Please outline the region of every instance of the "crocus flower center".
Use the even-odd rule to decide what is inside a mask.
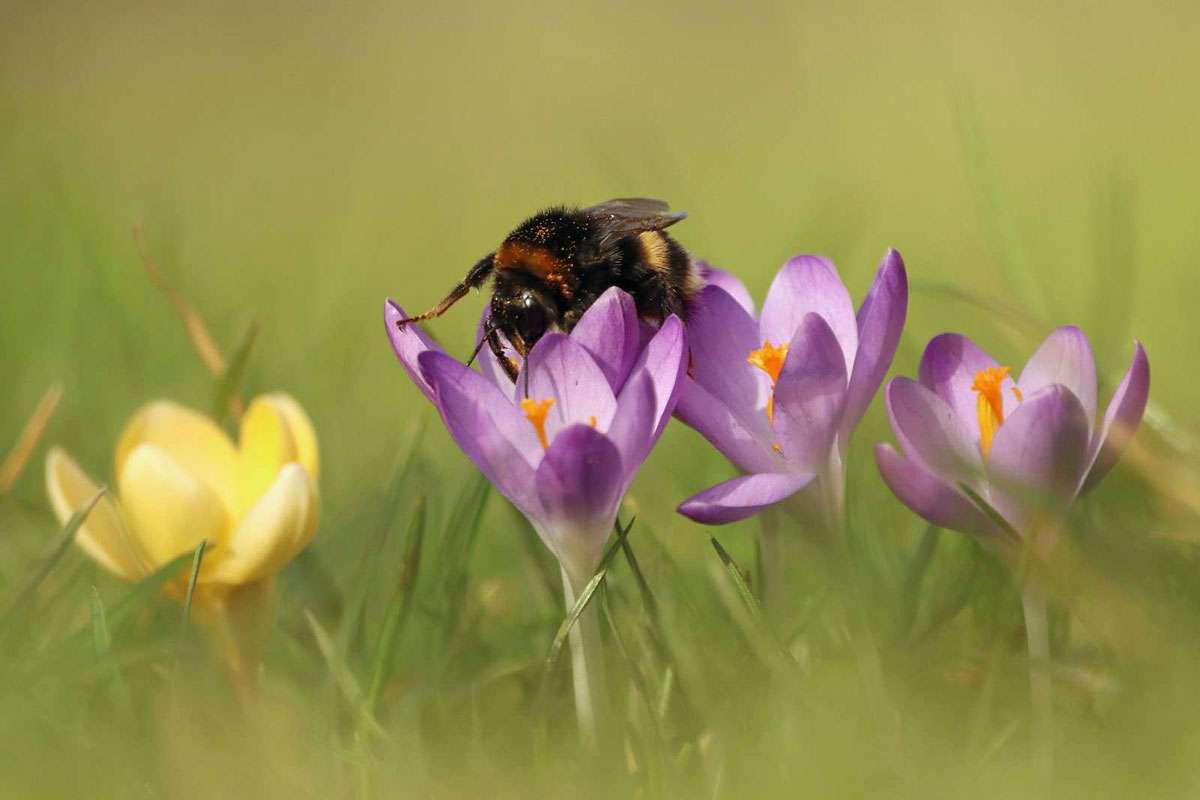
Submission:
[[[520,400],[520,406],[527,419],[534,427],[543,450],[548,449],[548,442],[545,431],[545,424],[547,415],[550,409],[554,404],[554,399],[533,400],[527,398]]]
[[[1001,390],[1002,383],[1009,375],[1010,367],[990,367],[976,372],[972,385],[971,390],[977,392],[977,417],[980,433],[980,450],[985,459],[989,456],[995,434],[1004,420],[1003,401]],[[1011,389],[1018,402],[1023,399],[1019,390],[1015,386]]]
[[[788,352],[788,344],[776,346],[765,340],[762,347],[751,352],[747,358],[748,363],[768,374],[771,381],[771,393],[768,398],[766,412],[769,422],[773,422],[773,398],[774,390]]]

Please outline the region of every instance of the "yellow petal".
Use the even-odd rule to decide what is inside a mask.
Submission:
[[[222,499],[228,511],[232,512],[237,506],[237,453],[230,438],[208,417],[193,410],[169,401],[157,401],[142,408],[127,425],[118,443],[116,454],[115,474],[121,476],[131,455],[140,445],[150,444],[169,455],[174,463],[202,481]]]
[[[296,462],[283,467],[275,481],[259,502],[252,507],[217,554],[216,565],[207,578],[214,582],[241,584],[263,579],[277,572],[307,545],[315,532],[319,513],[319,502],[314,482],[305,469]]]
[[[116,503],[107,493],[96,505],[76,535],[75,542],[92,558],[109,571],[125,580],[138,580],[146,574],[145,560],[132,540]],[[99,488],[67,453],[58,448],[52,448],[47,456],[45,467],[47,491],[55,514],[61,524],[65,524],[70,517],[96,495]]]
[[[258,399],[269,401],[273,407],[285,420],[290,431],[295,448],[295,458],[308,472],[315,482],[319,479],[319,450],[315,430],[309,417],[299,403],[288,394],[279,392],[266,395]]]
[[[124,459],[124,467],[119,476],[120,496],[130,527],[153,564],[157,567],[177,556],[195,548],[202,539],[217,544],[228,534],[229,516],[223,502],[209,486],[179,464],[163,449],[153,444],[141,444]]]

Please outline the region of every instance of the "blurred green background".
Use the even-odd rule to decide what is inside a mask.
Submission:
[[[62,381],[65,399],[47,435],[105,480],[119,429],[139,405],[161,395],[207,409],[214,390],[168,303],[146,278],[130,229],[140,221],[153,255],[229,353],[252,320],[261,326],[247,376],[247,391],[289,390],[313,416],[322,443],[324,520],[307,562],[284,583],[296,617],[317,567],[333,587],[353,587],[396,465],[413,449],[424,469],[399,494],[402,512],[428,494],[434,520],[443,520],[476,473],[392,358],[381,322],[385,296],[413,309],[430,305],[521,218],[541,206],[635,195],[662,197],[692,216],[672,232],[695,254],[740,275],[760,300],[776,268],[797,251],[831,255],[857,301],[887,246],[903,252],[913,286],[908,323],[894,372],[913,375],[923,342],[942,330],[961,330],[1016,368],[1051,326],[1076,322],[1093,336],[1105,399],[1128,362],[1133,337],[1143,340],[1153,365],[1155,418],[1190,470],[1200,384],[1194,377],[1200,245],[1200,106],[1193,97],[1200,74],[1200,9],[1189,3],[705,3],[313,3],[96,4],[6,1],[0,34],[0,451],[14,438],[46,385]],[[673,562],[703,598],[712,568],[706,531],[672,513],[677,501],[733,473],[694,433],[673,424],[636,482],[629,504],[654,544],[648,570]],[[499,498],[490,500],[471,560],[469,585],[513,594],[503,622],[481,623],[492,650],[465,648],[482,670],[496,666],[495,651],[538,665],[559,618],[553,600],[521,588],[524,527]],[[877,402],[855,441],[850,507],[885,566],[907,553],[923,526],[889,497],[870,465],[869,444],[890,438]],[[53,538],[40,475],[43,448],[3,508],[0,571],[11,590]],[[1195,529],[1190,509],[1160,497],[1124,468],[1111,478],[1116,517],[1139,536]],[[403,763],[417,772],[375,784],[469,796],[476,784],[456,785],[422,759],[437,737],[423,733]],[[66,607],[86,621],[90,585],[111,597],[123,590],[74,555]],[[472,296],[431,328],[452,351],[466,354],[482,299]],[[1133,740],[1100,724],[1080,763],[1103,763]],[[277,691],[306,727],[305,693],[329,679],[317,670]],[[62,741],[47,733],[44,750],[31,743],[26,789],[61,755]],[[727,751],[755,747],[769,729],[752,713],[723,744]],[[755,522],[718,532],[739,560],[752,563]],[[917,785],[863,785],[838,773],[812,790],[910,791]],[[832,671],[823,709],[866,703]],[[341,774],[345,753],[319,747],[304,768]],[[854,777],[857,738],[846,731],[828,747]],[[202,783],[175,788],[158,771],[145,792],[203,796]],[[973,789],[1004,794],[1016,755]],[[938,772],[953,755],[933,747],[914,768]],[[47,718],[56,701],[31,700],[16,719]],[[1183,719],[1158,722],[1197,746]],[[948,722],[929,735],[952,742],[961,730]],[[946,534],[942,543],[965,559],[968,545]],[[63,677],[58,694],[95,688]],[[1172,768],[1167,773],[1195,789],[1196,774]],[[106,724],[70,719],[75,734]],[[960,702],[938,695],[937,714]],[[89,786],[86,766],[68,773]],[[809,742],[794,729],[780,741]]]

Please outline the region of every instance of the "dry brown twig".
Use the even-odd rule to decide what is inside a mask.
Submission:
[[[27,465],[55,412],[63,394],[62,385],[57,383],[50,386],[42,396],[12,448],[0,466],[0,494],[4,494],[11,490]]]
[[[182,295],[170,282],[150,253],[145,238],[143,225],[140,221],[133,224],[132,231],[136,246],[144,266],[152,282],[169,300],[183,324],[192,346],[208,370],[219,380],[225,373],[228,366],[225,358],[209,331],[201,315],[189,305]],[[241,397],[235,394],[230,400],[230,407],[236,419],[245,411]]]

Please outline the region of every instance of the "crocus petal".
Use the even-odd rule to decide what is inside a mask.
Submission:
[[[1089,438],[1086,414],[1080,402],[1070,390],[1060,385],[1052,385],[1025,399],[997,431],[988,462],[990,498],[994,506],[1018,532],[1029,533],[1040,513],[1057,513],[1073,499],[1086,468]]]
[[[784,473],[764,473],[741,476],[716,485],[683,502],[677,509],[679,513],[699,523],[714,525],[726,524],[751,517],[764,508],[786,499],[804,487],[813,480],[814,474]]]
[[[572,330],[570,336],[590,353],[607,378],[611,389],[614,394],[620,391],[637,357],[640,337],[639,327],[640,321],[633,298],[619,288],[610,287],[586,311]]]
[[[1078,327],[1066,326],[1054,330],[1043,342],[1028,361],[1016,383],[1024,396],[1030,396],[1050,385],[1059,384],[1070,390],[1081,403],[1089,423],[1089,432],[1095,425],[1097,385],[1094,356],[1087,337]]]
[[[858,350],[848,384],[846,403],[843,413],[840,443],[843,449],[847,446],[849,435],[864,414],[887,373],[898,345],[906,317],[908,298],[908,286],[905,265],[899,253],[893,249],[889,249],[878,269],[872,285],[857,314],[857,322],[859,337]]]
[[[289,396],[278,393],[258,397],[250,405],[240,420],[239,441],[239,504],[237,510],[240,514],[255,504],[272,484],[285,464],[297,462],[315,479],[318,473],[316,438],[311,423],[301,407]]]
[[[627,381],[617,400],[617,410],[606,435],[621,455],[623,477],[623,488],[627,489],[638,469],[649,453],[658,438],[654,436],[655,416],[657,403],[654,381],[648,373],[640,372],[633,380]]]
[[[319,447],[314,426],[304,409],[291,395],[281,392],[274,392],[258,398],[270,403],[277,413],[283,417],[290,432],[296,448],[296,461],[307,471],[314,481],[319,480],[320,472]]]
[[[119,478],[119,491],[124,511],[132,532],[153,565],[159,566],[193,549],[202,541],[220,542],[227,533],[230,519],[223,502],[210,487],[174,460],[172,456],[156,445],[147,443],[138,446],[126,457]]]
[[[1082,491],[1088,491],[1105,476],[1118,460],[1139,425],[1147,403],[1150,384],[1150,370],[1146,354],[1140,342],[1136,342],[1131,364],[1108,405],[1103,423],[1094,435],[1090,457],[1090,467]]]
[[[653,437],[660,436],[676,406],[688,360],[688,338],[683,324],[678,317],[671,315],[665,321],[643,349],[630,375],[630,380],[643,373],[652,377],[655,389],[655,405]]]
[[[772,450],[773,434],[763,413],[758,413],[746,418],[733,412],[725,403],[708,393],[706,389],[694,381],[685,379],[675,411],[676,416],[699,433],[736,467],[745,472],[770,472],[780,468],[783,460]]]
[[[515,384],[501,366],[495,355],[488,344],[484,343],[480,349],[477,356],[480,372],[499,388],[501,392],[511,399],[515,394]],[[475,343],[477,347],[484,338],[484,326],[491,313],[490,306],[485,305],[476,332]],[[499,332],[498,336],[503,350],[515,362],[520,364],[520,357],[516,352],[503,334]]]
[[[75,541],[90,557],[113,574],[126,580],[138,580],[147,573],[145,557],[130,536],[118,507],[110,494],[106,494],[96,505],[76,534]],[[94,497],[100,489],[68,454],[59,448],[52,448],[47,455],[45,466],[46,484],[52,508],[60,524],[66,524],[70,517]]]
[[[170,401],[156,401],[141,408],[126,426],[118,442],[115,459],[115,474],[119,476],[124,472],[127,460],[134,450],[144,444],[152,444],[169,454],[174,462],[218,494],[231,514],[237,508],[239,491],[237,484],[238,454],[230,438],[208,416]]]
[[[995,532],[995,525],[983,512],[956,489],[910,460],[903,457],[888,444],[880,444],[875,447],[876,462],[884,481],[900,501],[917,514],[934,525],[966,533],[989,534]]]
[[[430,401],[436,403],[432,388],[421,372],[418,356],[427,351],[445,352],[417,323],[400,327],[396,324],[409,316],[400,305],[390,299],[385,302],[384,315],[385,325],[389,339],[396,356],[411,379]]]
[[[951,484],[963,481],[972,486],[977,486],[982,472],[982,465],[979,452],[963,422],[944,399],[925,386],[904,377],[896,377],[890,381],[885,392],[885,403],[893,430],[905,456],[929,472]]]
[[[977,419],[977,394],[971,388],[976,373],[985,369],[997,367],[999,363],[967,338],[958,334],[947,333],[936,336],[928,343],[921,359],[918,375],[919,383],[932,391],[948,404],[970,433],[970,441],[978,445],[980,438]],[[1001,395],[1005,417],[1014,411],[1017,404],[1016,396],[1013,390],[1016,385],[1011,376],[1001,383]]]
[[[545,434],[551,442],[559,431],[575,423],[594,423],[602,432],[608,429],[616,409],[616,401],[605,374],[582,344],[562,333],[551,332],[544,335],[530,352],[524,368],[528,371],[528,398],[535,400],[550,399],[554,401],[546,418]],[[516,387],[518,397],[526,397],[526,376],[524,372],[518,376]]]
[[[801,473],[817,473],[827,463],[841,418],[846,392],[846,368],[839,342],[825,319],[816,313],[809,313],[801,321],[793,337],[774,392],[773,429],[789,467]]]
[[[733,298],[746,312],[751,317],[755,317],[755,306],[752,296],[742,281],[732,273],[719,269],[704,261],[698,259],[696,266],[706,286],[715,286],[721,288]]]
[[[319,503],[315,484],[305,468],[294,462],[283,467],[269,488],[250,509],[225,542],[212,555],[214,567],[205,572],[205,582],[242,584],[260,580],[276,573],[308,545],[316,529],[319,513]]]
[[[772,283],[764,303],[760,320],[761,337],[777,346],[790,341],[807,314],[815,312],[824,318],[839,342],[847,371],[852,371],[858,346],[858,327],[851,299],[833,264],[828,259],[802,254],[791,259],[782,267]]]
[[[550,539],[547,544],[574,577],[583,577],[593,571],[598,563],[623,491],[621,456],[610,440],[587,424],[569,426],[555,438],[535,475],[537,492],[543,511],[541,526]]]
[[[721,287],[709,285],[693,301],[687,326],[690,354],[689,375],[709,394],[717,398],[736,414],[765,418],[761,410],[765,406],[771,383],[766,374],[749,363],[750,354],[761,347],[758,324],[736,300]]]
[[[534,428],[515,406],[490,381],[444,353],[429,351],[419,356],[421,372],[438,397],[438,408],[452,436],[467,455],[500,491],[524,513],[529,516],[539,511],[533,489],[534,466],[540,461],[542,453]]]

